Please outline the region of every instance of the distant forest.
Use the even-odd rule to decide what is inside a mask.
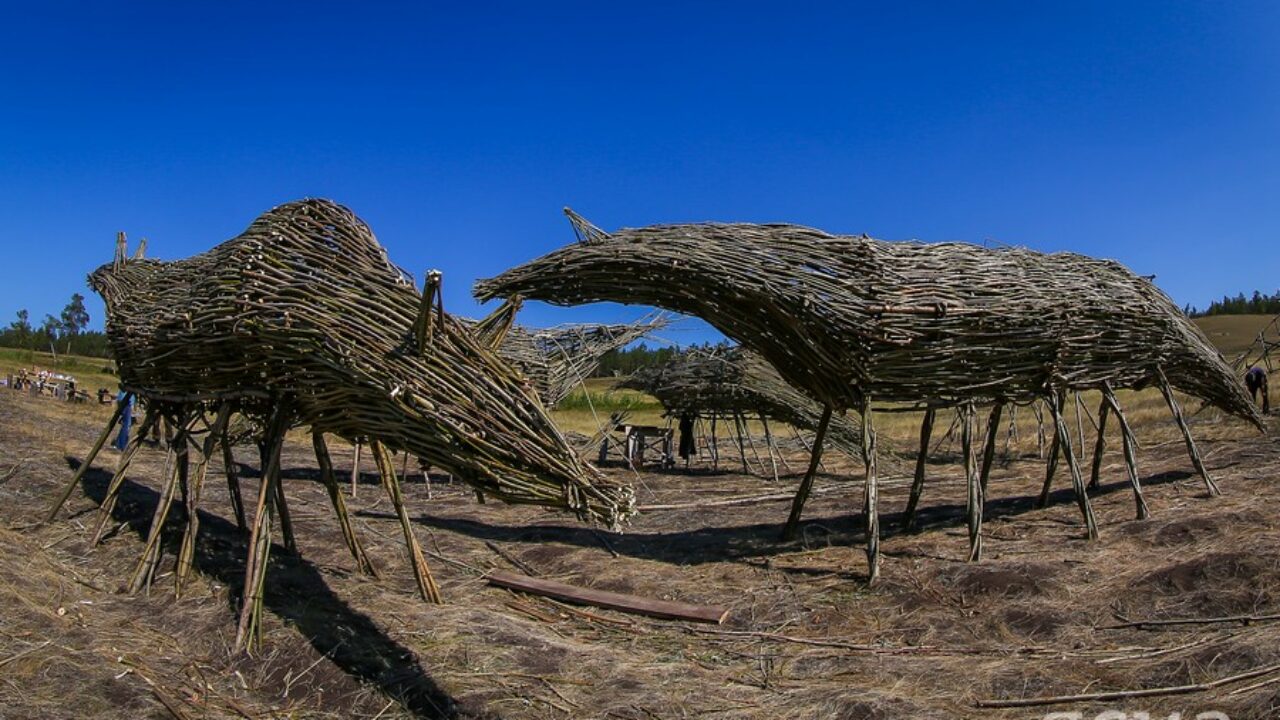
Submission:
[[[664,365],[674,357],[688,350],[697,349],[709,352],[730,346],[726,341],[718,344],[706,343],[681,349],[673,347],[657,347],[651,348],[642,342],[632,348],[611,351],[602,357],[598,368],[592,373],[592,377],[608,377],[629,375],[642,368]]]
[[[1191,317],[1200,317],[1212,315],[1228,315],[1251,314],[1280,315],[1280,290],[1271,295],[1264,294],[1256,289],[1248,299],[1243,292],[1233,297],[1224,295],[1220,301],[1213,301],[1206,310],[1201,310],[1189,305],[1184,308],[1187,315]]]
[[[25,309],[19,310],[12,322],[0,329],[0,347],[16,348],[26,350],[51,351],[56,353],[97,357],[109,357],[109,348],[106,336],[103,332],[86,330],[90,318],[84,306],[84,296],[74,292],[70,301],[58,316],[48,315],[38,324],[32,322],[29,312]]]

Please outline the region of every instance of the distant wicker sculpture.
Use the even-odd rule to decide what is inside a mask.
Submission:
[[[664,365],[641,369],[622,382],[619,386],[643,391],[655,397],[662,405],[667,416],[721,417],[734,422],[734,427],[741,433],[749,417],[759,418],[764,431],[766,445],[772,459],[773,434],[768,421],[773,420],[795,429],[816,430],[823,415],[823,406],[784,380],[775,369],[755,353],[738,347],[722,347],[708,350],[693,348],[680,353]],[[847,415],[833,415],[827,434],[827,441],[854,457],[861,457],[861,427]]]
[[[1192,460],[1212,494],[1218,491],[1203,466],[1171,390],[1175,388],[1259,426],[1262,421],[1233,374],[1204,336],[1162,292],[1118,263],[1067,253],[1047,255],[1021,248],[992,249],[959,243],[884,242],[867,237],[835,236],[799,225],[707,224],[663,225],[606,233],[566,209],[580,241],[475,286],[479,299],[516,295],[561,304],[613,301],[654,306],[701,317],[731,338],[763,356],[786,379],[832,409],[856,408],[862,415],[867,474],[864,501],[871,578],[878,574],[878,520],[872,399],[926,410],[921,447],[926,447],[935,409],[959,406],[964,416],[962,445],[968,479],[971,558],[981,554],[981,521],[986,471],[976,472],[971,446],[974,405],[992,403],[995,428],[1003,405],[1043,398],[1048,402],[1090,538],[1098,531],[1062,415],[1062,399],[1069,390],[1098,389],[1121,423],[1130,478],[1143,513],[1130,434],[1113,392],[1117,388],[1160,387],[1182,432]],[[793,534],[820,452],[817,447],[794,507],[787,534]],[[924,453],[916,477],[923,478]]]
[[[511,327],[497,349],[498,355],[517,369],[532,385],[545,406],[552,409],[597,369],[603,355],[666,327],[667,319],[660,313],[629,324],[575,324],[546,328]]]
[[[430,461],[487,495],[508,501],[570,510],[583,519],[615,525],[633,510],[632,489],[608,483],[575,455],[519,373],[495,355],[490,339],[444,313],[439,300],[440,273],[429,273],[423,294],[388,258],[368,227],[346,208],[325,200],[305,200],[282,205],[258,217],[244,233],[202,254],[173,263],[126,257],[121,237],[115,261],[93,272],[89,282],[106,300],[108,334],[125,390],[147,401],[148,415],[123,455],[103,503],[99,539],[133,455],[147,427],[163,415],[177,431],[170,449],[169,472],[144,553],[131,585],[135,591],[149,585],[160,557],[159,537],[177,488],[187,500],[188,525],[176,573],[179,586],[190,568],[200,491],[209,459],[221,443],[228,472],[235,471],[225,436],[232,412],[249,416],[262,429],[264,476],[253,522],[238,645],[256,638],[274,509],[290,537],[279,471],[284,432],[299,425],[310,428],[321,473],[335,503],[348,544],[363,570],[367,566],[340,501],[323,433],[355,440],[367,438],[404,532],[421,595],[438,601],[438,593],[413,533],[388,450],[402,450]],[[119,416],[119,410],[49,515],[54,516],[93,459]],[[194,476],[187,472],[189,445],[201,455]],[[193,442],[201,422],[210,428],[202,444]]]

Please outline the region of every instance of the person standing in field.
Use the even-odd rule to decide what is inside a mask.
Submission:
[[[1262,368],[1255,366],[1251,366],[1245,375],[1245,383],[1255,403],[1257,402],[1257,395],[1260,390],[1262,397],[1262,410],[1264,414],[1269,413],[1269,400],[1267,382],[1267,376],[1265,372]]]

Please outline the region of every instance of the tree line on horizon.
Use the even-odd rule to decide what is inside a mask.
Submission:
[[[1211,302],[1207,309],[1201,310],[1189,304],[1183,309],[1189,317],[1201,317],[1213,315],[1232,315],[1251,314],[1280,315],[1280,290],[1270,295],[1255,290],[1248,299],[1242,291],[1234,297],[1224,295],[1220,301],[1216,300]]]
[[[74,293],[71,299],[58,316],[47,314],[39,325],[33,325],[28,309],[17,310],[15,319],[0,331],[0,347],[16,348],[26,350],[51,351],[57,354],[110,357],[109,346],[105,332],[86,330],[90,317],[84,305],[84,297],[79,293]]]

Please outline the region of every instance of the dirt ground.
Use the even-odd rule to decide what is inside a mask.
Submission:
[[[911,455],[882,457],[882,579],[867,587],[861,527],[861,472],[851,459],[828,456],[798,542],[777,540],[789,506],[784,499],[707,506],[733,498],[789,493],[802,469],[803,449],[794,444],[782,480],[741,472],[735,450],[725,450],[721,472],[611,472],[634,480],[643,511],[622,534],[597,531],[544,509],[477,503],[472,492],[438,478],[428,486],[415,472],[405,489],[417,532],[447,601],[440,607],[418,601],[396,519],[368,461],[350,509],[382,579],[360,577],[344,547],[307,443],[292,441],[283,467],[300,550],[294,557],[275,545],[268,581],[263,648],[251,658],[231,654],[247,538],[233,522],[220,466],[215,463],[206,486],[195,582],[175,600],[171,574],[178,535],[172,534],[162,574],[148,596],[120,591],[137,561],[157,496],[164,454],[145,450],[133,464],[106,543],[92,550],[87,543],[116,454],[104,450],[56,522],[39,524],[48,503],[82,460],[108,415],[102,408],[65,405],[4,390],[0,400],[0,718],[228,717],[811,718],[1041,718],[1056,710],[1148,712],[1154,718],[1216,710],[1234,719],[1280,716],[1280,667],[1188,694],[1012,709],[982,709],[981,701],[1204,683],[1280,664],[1280,623],[1265,621],[1115,628],[1126,621],[1280,614],[1280,509],[1274,506],[1280,425],[1266,438],[1237,423],[1199,419],[1192,427],[1224,496],[1210,499],[1168,424],[1138,427],[1140,470],[1153,517],[1138,522],[1114,438],[1093,501],[1103,537],[1086,541],[1064,467],[1049,509],[1033,507],[1043,474],[1031,426],[991,479],[983,561],[968,564],[962,476],[953,454],[930,465],[920,532],[903,533],[897,528],[909,485]],[[492,569],[526,572],[572,584],[730,608],[723,626],[654,620],[490,588],[483,576]],[[256,495],[256,461],[240,447],[246,496]],[[339,476],[351,468],[350,447],[332,441]]]

